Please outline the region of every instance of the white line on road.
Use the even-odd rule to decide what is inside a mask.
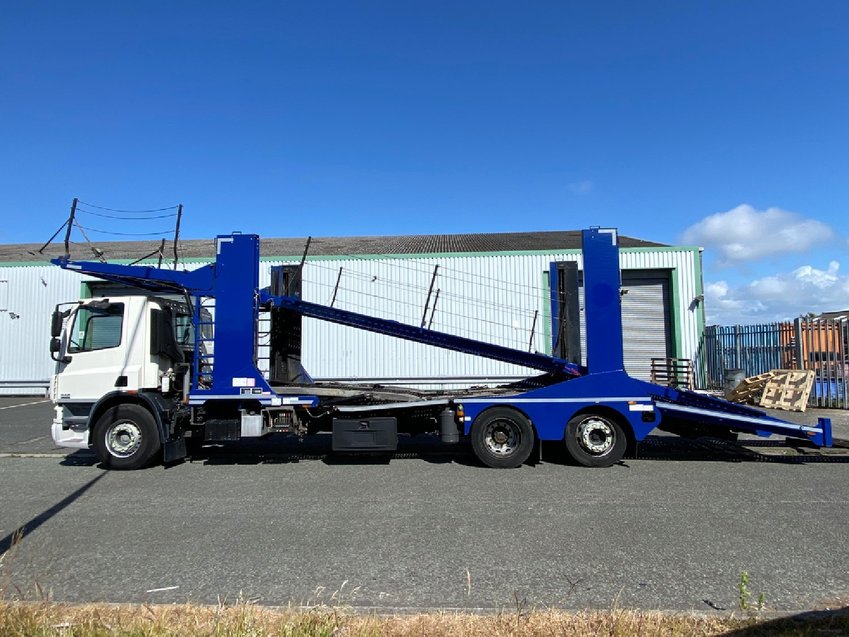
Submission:
[[[149,593],[167,591],[171,590],[175,590],[179,588],[179,586],[171,586],[167,587],[157,588],[147,590],[144,592]]]
[[[38,453],[16,452],[0,452],[0,458],[65,458],[69,453]]]
[[[35,405],[50,402],[49,399],[42,400],[33,402],[14,405],[5,406],[0,408],[0,410],[5,410],[19,407]]]
[[[41,436],[27,440],[16,442],[12,444],[18,445],[22,445],[27,444],[41,440],[45,439],[48,437],[46,436]]]

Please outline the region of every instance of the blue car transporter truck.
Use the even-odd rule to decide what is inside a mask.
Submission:
[[[527,461],[537,441],[562,441],[572,459],[583,466],[604,467],[619,462],[629,445],[641,441],[655,429],[686,435],[709,432],[732,437],[741,432],[802,439],[818,446],[831,446],[831,422],[823,418],[811,426],[789,423],[754,409],[696,393],[634,379],[624,372],[617,231],[595,228],[583,231],[586,368],[574,362],[574,356],[557,357],[522,351],[305,301],[287,289],[283,268],[274,269],[270,288],[259,288],[259,237],[237,234],[217,237],[215,262],[190,272],[143,266],[53,259],[59,267],[140,289],[138,295],[88,299],[58,306],[53,315],[51,353],[57,364],[50,391],[56,409],[51,433],[58,446],[94,449],[105,467],[129,470],[185,457],[193,445],[287,432],[301,435],[331,431],[334,452],[392,452],[400,434],[436,433],[446,445],[466,436],[480,462],[494,468],[514,468]],[[407,389],[313,382],[304,370],[280,380],[266,378],[256,365],[260,313],[271,313],[271,356],[279,356],[291,343],[293,317],[309,317],[537,369],[541,375],[497,388],[429,392]],[[577,299],[577,275],[568,283],[569,298]],[[553,306],[566,298],[552,294]]]

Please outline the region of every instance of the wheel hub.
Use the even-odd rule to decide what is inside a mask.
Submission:
[[[602,455],[608,452],[614,446],[615,440],[615,434],[611,425],[604,420],[597,418],[589,418],[581,423],[577,430],[577,439],[582,448],[588,452],[597,455]]]
[[[117,457],[124,458],[130,457],[140,448],[142,441],[142,432],[138,425],[132,422],[118,422],[108,429],[105,439],[106,447],[110,454]]]
[[[492,437],[494,441],[498,444],[503,444],[507,442],[509,438],[509,436],[505,431],[501,430],[496,430],[498,431],[493,432]]]
[[[516,424],[507,420],[497,420],[488,425],[485,437],[485,443],[488,449],[492,452],[499,455],[509,455],[515,452],[521,440],[521,434]]]

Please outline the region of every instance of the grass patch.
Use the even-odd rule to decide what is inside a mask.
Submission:
[[[389,616],[359,613],[338,608],[320,607],[305,611],[272,609],[243,603],[225,606],[177,605],[108,605],[104,604],[70,605],[47,602],[0,602],[0,635],[35,637],[178,637],[182,636],[245,637],[388,637],[438,636],[486,637],[567,635],[621,637],[662,635],[666,637],[729,635],[752,637],[759,635],[849,635],[849,614],[819,614],[764,622],[755,618],[713,617],[620,610],[571,613],[547,610],[515,611],[484,615],[448,612]]]

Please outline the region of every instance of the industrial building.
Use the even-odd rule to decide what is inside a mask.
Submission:
[[[269,285],[271,266],[303,264],[300,292],[306,300],[520,349],[550,353],[559,318],[551,316],[550,268],[558,262],[581,262],[580,231],[324,238],[305,239],[262,239],[261,285]],[[704,327],[701,255],[698,247],[672,246],[620,236],[625,363],[627,373],[648,380],[652,357],[693,359]],[[48,351],[51,312],[56,304],[84,297],[133,293],[112,284],[64,271],[49,263],[49,256],[62,254],[63,246],[53,244],[39,254],[39,245],[0,245],[0,394],[45,394],[54,365]],[[315,380],[342,380],[439,388],[500,383],[531,375],[533,370],[306,318],[302,326],[302,364]],[[98,242],[96,252],[83,243],[71,246],[74,259],[95,259],[100,252],[111,261],[131,262],[151,253],[154,248],[143,242]],[[214,261],[215,241],[187,240],[180,242],[178,268],[193,268]],[[261,369],[268,364],[262,346],[257,349]],[[163,265],[174,259],[167,253]]]

